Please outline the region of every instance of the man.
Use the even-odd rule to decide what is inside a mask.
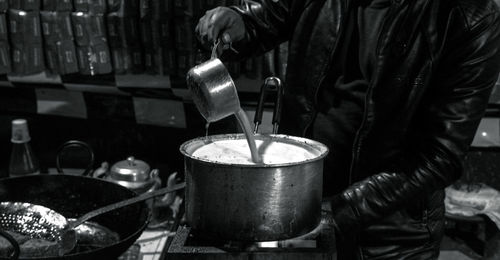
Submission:
[[[444,211],[444,189],[461,176],[463,159],[487,105],[489,96],[496,81],[500,67],[500,24],[498,6],[490,0],[247,0],[241,6],[221,7],[208,11],[199,21],[196,30],[202,42],[207,43],[220,39],[238,52],[225,51],[226,56],[244,57],[265,52],[285,41],[289,41],[289,51],[281,127],[283,133],[311,138],[327,144],[331,151],[325,163],[324,194],[334,196],[331,204],[335,221],[339,259],[437,259],[443,233]]]

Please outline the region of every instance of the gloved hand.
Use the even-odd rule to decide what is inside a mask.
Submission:
[[[235,42],[243,39],[246,32],[243,18],[235,11],[227,7],[218,7],[207,11],[203,17],[201,17],[195,29],[198,38],[202,45],[208,47],[212,46],[217,39],[221,39],[223,44],[226,49],[230,47],[232,42]]]

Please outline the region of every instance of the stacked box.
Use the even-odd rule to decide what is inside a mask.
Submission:
[[[177,66],[177,60],[176,51],[172,48],[163,48],[162,54],[163,74],[168,75],[174,75],[176,74]]]
[[[10,36],[13,43],[21,44],[24,43],[42,43],[42,38],[39,11],[27,11],[15,9],[9,9],[9,18]]]
[[[63,75],[80,72],[76,56],[76,50],[75,46],[71,18],[71,14],[68,10],[60,11],[52,11],[42,10],[40,14],[42,26],[42,31],[45,47],[44,49],[46,60],[45,60],[48,73]],[[63,1],[59,2],[62,5],[45,5],[48,1],[44,1],[44,6],[53,10],[70,9]]]
[[[107,0],[109,12],[107,15],[107,25],[109,41],[109,45],[111,49],[114,72],[116,74],[135,74],[144,72],[144,52],[141,38],[142,38],[140,26],[140,15],[141,13],[139,0]]]
[[[197,0],[173,0],[172,8],[173,12],[173,27],[171,32],[176,56],[175,57],[176,62],[175,75],[182,78],[184,77],[189,69],[195,65],[197,48],[196,47],[196,40],[194,32],[197,20],[197,18],[203,10],[204,0],[201,1]]]
[[[172,73],[175,64],[172,64],[172,49],[173,45],[172,36],[172,24],[171,20],[172,14],[172,1],[158,0],[140,0],[140,20],[141,42],[144,49],[144,65],[145,73],[160,75],[167,75]]]
[[[0,75],[7,74],[11,72],[11,60],[9,40],[8,26],[7,13],[9,6],[9,0],[0,0]]]
[[[139,8],[139,1],[137,0],[107,0],[108,6],[108,12],[111,13],[115,13],[123,17],[134,17],[138,16]],[[164,1],[169,1],[167,0],[161,0]]]
[[[196,46],[197,44],[195,36],[195,32],[194,32],[196,24],[191,17],[186,16],[182,18],[176,18],[175,22],[174,31],[174,40],[176,49],[186,51],[192,51],[196,50]]]
[[[40,9],[40,0],[9,0],[9,8],[12,9],[27,11],[39,11]]]
[[[83,12],[96,15],[101,15],[106,13],[107,11],[107,4],[105,0],[74,0],[73,2],[75,11],[78,12]]]
[[[108,38],[110,46],[114,48],[136,47],[140,47],[140,33],[138,25],[138,21],[137,17],[126,17],[122,16],[117,13],[108,13],[107,18]]]
[[[40,14],[42,26],[42,32],[45,46],[44,50],[46,67],[49,74],[54,74],[65,75],[79,72],[79,70],[76,53],[71,17],[73,9],[73,0],[42,0],[42,10]]]
[[[43,0],[42,5],[42,9],[46,11],[69,11],[69,12],[73,11],[73,0]]]
[[[84,75],[90,75],[107,74],[112,72],[111,61],[109,53],[109,49],[107,45],[103,44],[99,44],[97,45],[77,46],[77,56],[80,73]]]
[[[93,75],[108,74],[112,72],[112,67],[111,52],[108,43],[108,39],[106,19],[106,13],[108,9],[106,0],[73,0],[75,12],[71,13],[71,18],[74,40],[76,44],[76,55],[80,74],[87,75]]]
[[[131,74],[135,74],[143,72],[143,50],[139,48],[111,48],[112,53],[113,65],[114,70],[115,74],[125,74],[129,73]]]
[[[141,6],[141,9],[144,8],[144,10],[142,10],[141,17],[143,17],[147,15],[152,15],[153,19],[160,20],[167,18],[172,14],[173,14],[173,1],[171,0],[144,0]]]
[[[193,17],[195,12],[194,8],[200,4],[197,4],[203,2],[204,1],[190,0],[174,0],[173,3],[173,10],[176,17],[184,17],[188,16],[189,17]]]
[[[8,41],[0,41],[0,74],[4,75],[10,73],[12,70],[11,58],[10,47]]]
[[[45,43],[51,43],[56,42],[62,40],[73,40],[73,33],[70,12],[64,11],[60,12],[50,11],[41,11],[40,15],[42,26],[42,30],[43,38]]]
[[[82,46],[97,45],[105,43],[108,41],[106,33],[106,25],[105,20],[103,15],[95,15],[90,13],[84,12],[73,12],[71,16],[72,27],[73,29],[75,41],[78,46]]]
[[[0,0],[0,12],[1,14],[5,14],[7,11],[9,7],[9,0]]]
[[[158,39],[154,39],[154,41],[158,41],[161,49],[161,59],[162,71],[164,75],[175,75],[177,72],[177,55],[174,42],[174,19],[173,0],[164,1],[158,0],[153,0],[153,17],[158,19],[157,20],[159,30],[158,35]]]
[[[196,60],[196,56],[195,52],[191,51],[189,51],[177,50],[176,54],[177,68],[177,76],[181,77],[185,77],[187,71],[195,65]]]
[[[12,73],[15,75],[27,75],[39,73],[43,72],[45,67],[44,63],[44,59],[43,50],[42,44],[12,44]]]
[[[10,1],[9,4],[8,17],[10,32],[9,36],[12,50],[12,73],[16,75],[29,75],[43,72],[45,69],[44,55],[43,53],[42,32],[40,20],[39,1],[29,0],[23,1]],[[10,9],[13,7],[22,7],[30,10]]]

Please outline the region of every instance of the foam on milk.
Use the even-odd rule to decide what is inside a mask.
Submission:
[[[192,156],[207,161],[219,163],[236,164],[241,164],[250,165],[255,164],[252,159],[249,147],[246,139],[229,139],[227,140],[217,140],[206,144],[200,147],[192,153]],[[265,141],[257,139],[255,140],[258,152],[262,157],[263,163],[268,165],[290,163],[302,162],[307,160],[316,158],[318,155],[312,151],[307,149],[306,146],[299,143],[275,141],[270,141],[271,139]]]

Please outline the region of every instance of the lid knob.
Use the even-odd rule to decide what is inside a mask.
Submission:
[[[130,155],[127,159],[128,165],[131,166],[136,166],[135,159],[135,157],[131,156]]]

